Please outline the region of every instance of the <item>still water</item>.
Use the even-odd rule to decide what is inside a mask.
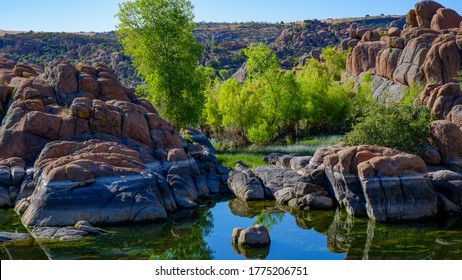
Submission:
[[[71,242],[32,240],[15,243],[0,243],[0,259],[214,259],[225,260],[254,258],[296,260],[365,259],[462,259],[462,221],[444,219],[436,222],[405,224],[381,224],[365,219],[355,219],[350,217],[343,211],[302,211],[286,209],[272,202],[257,202],[247,203],[234,199],[227,201],[205,204],[197,209],[178,213],[167,222],[158,224],[103,228],[110,233]],[[256,223],[263,223],[270,229],[271,243],[270,247],[253,250],[233,247],[231,243],[231,234],[234,227],[246,228]],[[26,232],[12,210],[0,210],[0,231],[9,231]]]

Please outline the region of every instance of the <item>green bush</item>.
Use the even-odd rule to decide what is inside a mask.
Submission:
[[[419,154],[419,147],[429,136],[430,130],[431,114],[429,110],[423,106],[401,105],[397,102],[390,102],[385,104],[379,104],[370,106],[364,117],[358,119],[358,123],[353,126],[353,130],[345,136],[345,141],[347,145],[365,145],[363,144],[382,146],[393,148],[402,151]]]

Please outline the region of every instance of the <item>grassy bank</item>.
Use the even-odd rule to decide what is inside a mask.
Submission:
[[[240,160],[252,167],[265,165],[263,157],[271,153],[280,153],[289,154],[293,153],[301,155],[313,155],[315,151],[321,147],[337,144],[341,137],[337,135],[332,136],[318,136],[307,138],[291,145],[280,145],[258,146],[254,145],[240,149],[220,149],[219,145],[217,145],[218,154],[217,157],[219,161],[222,165],[234,168],[236,162]]]

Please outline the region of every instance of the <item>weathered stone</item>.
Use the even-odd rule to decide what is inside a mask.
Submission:
[[[228,181],[228,185],[236,197],[240,199],[245,201],[254,200],[262,200],[265,196],[265,192],[260,182],[253,172],[249,168],[248,166],[241,162],[238,162],[234,170],[229,173]]]
[[[167,158],[169,162],[174,162],[186,160],[188,159],[188,156],[184,150],[185,149],[171,149],[173,150],[169,150]]]
[[[262,225],[255,225],[246,229],[234,229],[232,233],[239,233],[239,237],[237,241],[239,245],[254,247],[262,247],[269,246],[271,242],[268,230]],[[236,238],[231,239],[234,241]]]
[[[420,149],[421,153],[420,153],[422,158],[427,164],[432,165],[437,165],[441,164],[441,156],[437,148],[434,147],[427,143],[421,145]]]
[[[458,172],[462,172],[462,131],[454,124],[450,123],[447,121],[436,121],[431,124],[430,132],[432,140],[435,145],[438,149],[442,157],[443,164],[453,170]]]
[[[431,22],[433,17],[440,8],[444,8],[442,5],[434,1],[424,0],[426,1],[421,1],[415,4],[415,7],[416,19],[419,27],[428,28],[431,26]]]
[[[334,207],[334,203],[332,199],[329,197],[323,196],[310,193],[303,197],[301,201],[301,208],[305,210],[326,210],[331,209]]]
[[[431,21],[430,28],[434,30],[443,30],[453,28],[459,28],[459,26],[462,21],[462,17],[455,11],[451,9],[445,8],[439,8],[436,12]]]
[[[29,234],[25,233],[18,233],[4,232],[0,232],[0,243],[7,242],[15,242],[25,240],[32,238]]]
[[[363,179],[362,182],[365,198],[367,202],[366,207],[369,218],[379,221],[401,221],[427,219],[436,216],[437,212],[437,196],[431,184],[422,176],[407,176],[379,177]]]

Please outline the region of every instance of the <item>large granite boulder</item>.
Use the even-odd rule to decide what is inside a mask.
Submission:
[[[425,59],[423,66],[423,71],[427,81],[433,81],[441,84],[451,82],[453,82],[461,68],[462,62],[462,56],[461,52],[462,48],[462,37],[451,34],[444,34],[437,37],[434,41]]]
[[[438,197],[438,201],[439,211],[446,214],[454,216],[459,217],[462,212],[462,173],[455,172],[450,170],[443,170],[445,169],[430,173],[429,177],[434,188],[437,193]]]
[[[273,164],[255,168],[255,174],[261,181],[268,198],[273,198],[280,204],[304,210],[313,210],[330,209],[334,207],[335,203],[329,195],[326,177],[323,168],[311,169],[308,162],[313,159],[311,157],[287,156],[279,154],[278,160],[273,161]],[[271,154],[266,158],[272,158],[276,154]]]
[[[442,5],[434,1],[424,0],[426,1],[421,1],[416,3],[415,6],[416,20],[419,27],[428,28],[430,28],[433,17],[437,12],[440,8],[445,8]]]
[[[418,220],[433,217],[437,211],[437,201],[436,194],[428,180],[424,177],[427,171],[425,162],[419,157],[383,147],[365,146],[355,146],[324,157],[324,164],[326,173],[340,206],[345,208],[350,215],[357,217],[368,217],[380,221]]]
[[[459,127],[454,124],[443,120],[432,122],[430,130],[431,138],[433,143],[438,149],[441,155],[443,164],[452,170],[459,172],[462,172],[462,132]]]
[[[425,162],[417,156],[403,153],[390,156],[378,156],[363,162],[357,166],[359,178],[360,177],[366,201],[366,207],[369,218],[379,221],[408,221],[426,219],[435,217],[437,213],[437,196],[429,180],[424,177],[427,172]]]
[[[430,28],[434,30],[443,30],[453,28],[459,28],[459,26],[462,21],[462,16],[461,16],[455,11],[451,9],[447,8],[439,8],[436,12],[431,21]]]
[[[35,188],[30,196],[18,202],[17,209],[21,209],[23,223],[27,226],[61,226],[72,225],[81,220],[85,220],[93,224],[113,224],[127,222],[155,221],[167,218],[167,212],[164,207],[163,197],[172,197],[171,191],[159,176],[150,171],[142,161],[138,152],[120,144],[95,140],[82,143],[65,141],[49,143],[43,150],[35,164],[34,184]]]
[[[374,69],[376,65],[376,59],[380,50],[386,47],[386,43],[379,41],[375,41],[373,42],[368,42],[360,43],[354,48],[352,53],[348,56],[347,61],[347,72],[351,73],[352,75],[356,76],[364,72]]]
[[[235,168],[235,170],[231,171],[229,175],[228,181],[228,185],[236,197],[244,201],[255,200],[263,200],[265,197],[265,192],[259,180],[246,164],[242,162],[237,162]]]
[[[19,187],[21,184],[26,173],[25,168],[26,162],[20,158],[7,158],[9,159],[0,160],[0,208],[11,207],[14,203],[16,196],[19,191]]]
[[[458,83],[448,83],[443,85],[435,84],[428,84],[419,96],[419,103],[425,106],[430,109],[434,114],[436,118],[441,119],[445,119],[454,123],[459,124],[457,108],[452,112],[453,108],[458,105],[462,105],[462,91]],[[462,126],[462,124],[458,126]]]

